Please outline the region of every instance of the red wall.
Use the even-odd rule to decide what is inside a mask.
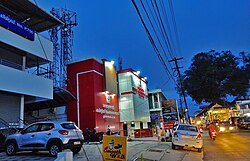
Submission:
[[[84,61],[73,63],[68,65],[67,69],[68,77],[67,86],[67,90],[68,90],[77,97],[77,92],[76,81],[77,73],[86,72],[78,75],[79,87],[79,94],[80,116],[80,127],[83,131],[87,128],[93,128],[97,127],[97,131],[101,131],[105,132],[108,126],[115,127],[110,129],[114,131],[120,130],[120,119],[118,115],[114,115],[115,118],[103,118],[103,114],[99,113],[96,109],[111,110],[109,109],[103,108],[103,104],[107,104],[106,99],[104,92],[104,68],[103,64],[99,62],[94,59],[89,59]],[[68,103],[67,112],[68,120],[73,121],[77,124],[77,101],[73,100]],[[117,94],[114,98],[111,97],[109,106],[114,106],[114,110],[110,109],[119,113],[118,100]],[[93,72],[93,70],[97,72]],[[102,74],[103,76],[99,75]]]

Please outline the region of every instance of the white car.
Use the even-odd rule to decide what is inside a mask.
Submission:
[[[198,152],[202,152],[201,151],[203,147],[203,144],[202,135],[199,131],[197,126],[188,124],[179,124],[173,134],[172,141],[172,149],[176,149],[178,147],[190,147],[198,149]]]

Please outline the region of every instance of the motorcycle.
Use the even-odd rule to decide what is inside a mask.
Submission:
[[[86,128],[86,133],[84,139],[84,141],[88,143],[91,142],[98,142],[102,143],[103,138],[103,134],[105,133],[101,132],[97,132],[94,130],[92,130],[88,128]]]
[[[217,133],[214,129],[213,132],[212,130],[210,135],[212,136],[210,136],[212,140],[216,140],[215,139],[217,135]]]

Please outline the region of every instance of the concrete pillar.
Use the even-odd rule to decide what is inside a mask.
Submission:
[[[23,56],[22,63],[22,70],[25,71],[26,65],[26,56]]]
[[[19,127],[22,128],[24,127],[24,95],[21,95],[20,109],[19,122]]]
[[[154,92],[151,97],[153,106],[152,106],[154,110],[155,108],[154,96]]]
[[[21,95],[20,108],[19,123],[19,127],[22,128],[24,127],[24,95]],[[26,57],[24,54],[22,61],[22,71],[25,71],[26,65]]]
[[[160,98],[159,93],[157,93],[158,105],[157,109],[158,108],[162,107],[160,105]]]

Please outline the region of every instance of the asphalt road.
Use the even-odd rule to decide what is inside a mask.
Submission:
[[[204,139],[203,160],[206,161],[249,161],[250,159],[250,132],[241,132],[237,133],[233,133],[219,134],[214,142],[208,137],[210,136],[206,136],[202,139]]]

